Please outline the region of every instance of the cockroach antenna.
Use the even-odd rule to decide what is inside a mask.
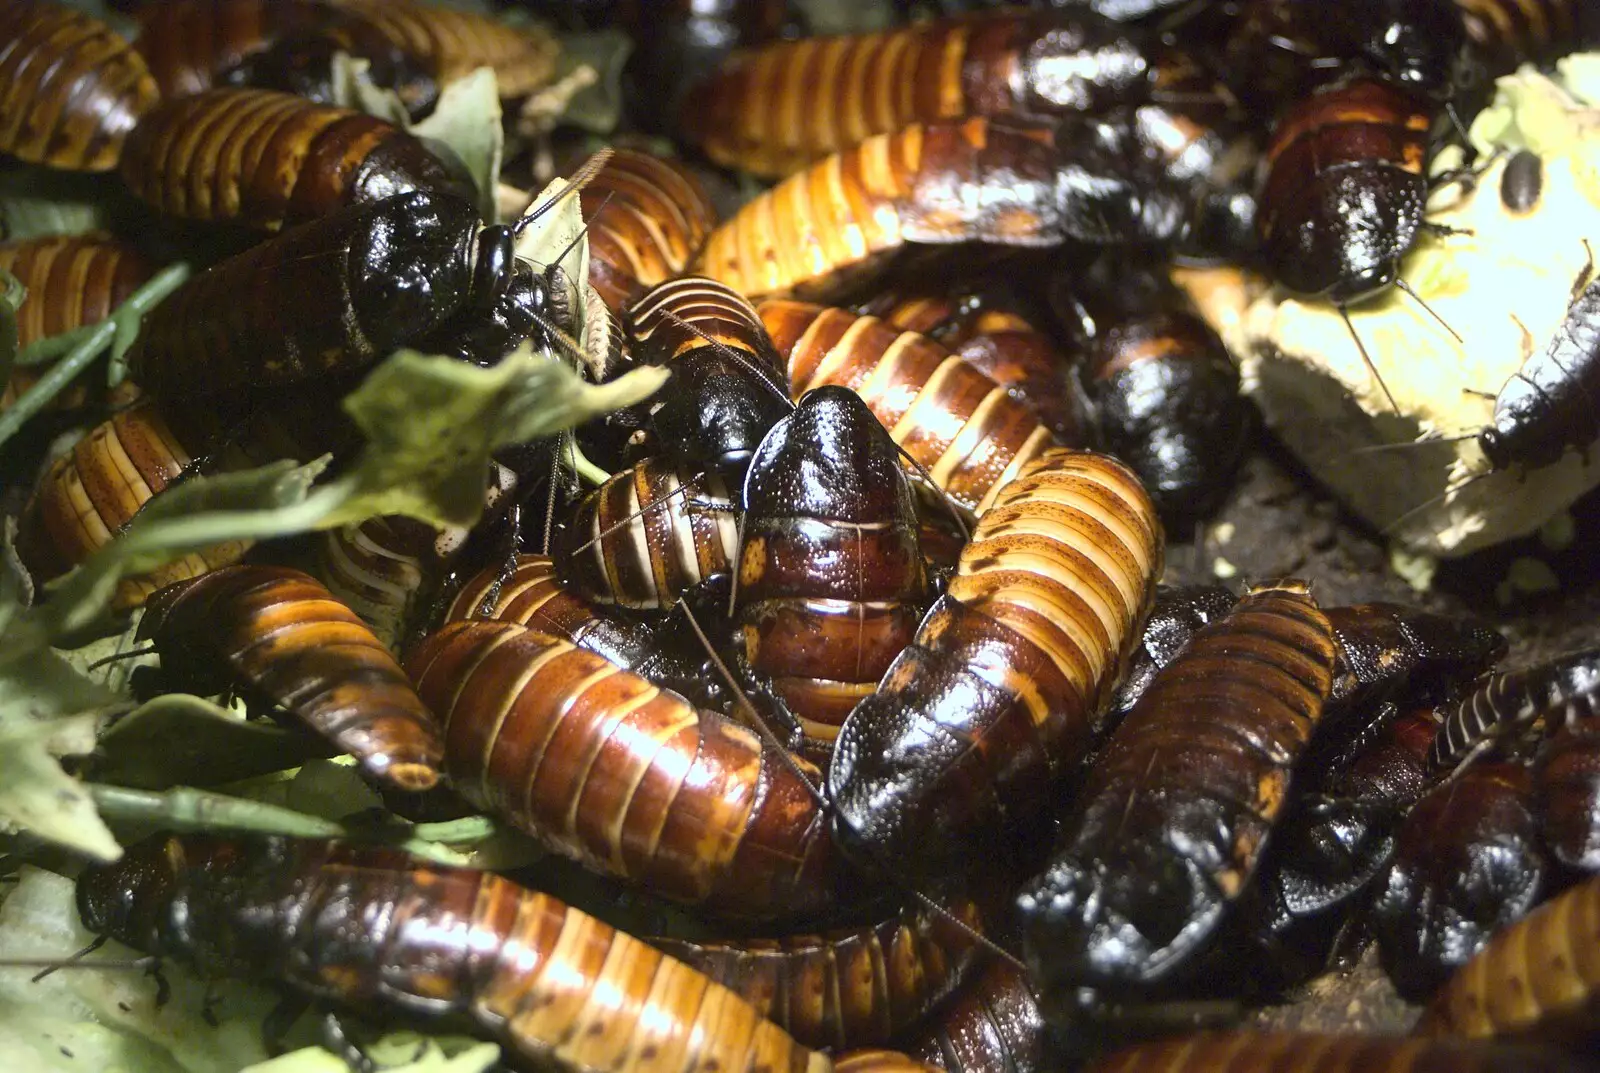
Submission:
[[[759,367],[744,354],[711,336],[696,325],[684,319],[670,309],[662,308],[660,312],[662,316],[698,337],[721,354],[755,375],[760,382],[792,409],[797,405],[782,388],[772,382],[765,370]]]
[[[512,235],[520,235],[525,229],[572,193],[580,191],[594,179],[610,160],[614,150],[608,147],[600,150],[589,157],[554,195],[530,208],[511,227]]]
[[[1397,277],[1394,282],[1396,287],[1415,301],[1459,343],[1464,344],[1464,340],[1449,323],[1444,320],[1412,287],[1404,278]]]
[[[1362,360],[1374,382],[1378,385],[1393,412],[1399,415],[1400,411],[1396,402],[1357,332],[1349,315],[1347,303],[1337,302],[1336,307],[1358,349]]]

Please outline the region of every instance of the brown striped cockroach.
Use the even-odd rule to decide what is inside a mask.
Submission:
[[[1440,727],[1429,754],[1430,765],[1441,771],[1453,768],[1470,756],[1542,723],[1549,733],[1569,722],[1595,719],[1600,713],[1600,649],[1588,649],[1563,656],[1532,667],[1497,673],[1484,679],[1449,711]]]
[[[978,241],[1016,247],[1056,246],[1068,240],[1100,244],[1161,243],[1179,236],[1187,214],[1179,196],[1120,155],[1081,144],[1065,154],[1049,128],[975,120],[910,125],[892,134],[880,134],[816,163],[751,201],[712,232],[692,268],[752,298],[789,295],[821,298],[861,283],[909,243],[936,245]]]
[[[424,640],[405,662],[421,696],[444,727],[447,771],[455,790],[479,807],[503,817],[557,850],[602,872],[627,878],[669,898],[749,918],[815,913],[834,905],[845,877],[832,845],[814,783],[816,770],[714,712],[700,710],[598,655],[512,622],[468,621],[449,624]]]
[[[52,0],[8,0],[0,14],[0,150],[28,162],[65,170],[101,172],[116,168],[127,136],[159,100],[159,91],[142,58],[104,22]]]
[[[734,991],[806,1046],[839,1050],[883,1044],[916,1024],[959,983],[980,953],[971,938],[937,915],[920,908],[900,912],[872,926],[770,940],[693,941],[667,938],[651,938],[652,944]],[[977,906],[969,901],[945,909],[972,929],[981,926]]]
[[[354,111],[315,104],[293,95],[269,90],[221,88],[167,102],[147,113],[125,144],[120,165],[121,176],[136,195],[163,213],[196,220],[233,222],[268,229],[324,217],[346,205],[372,202],[417,189],[464,194],[468,191],[418,139],[386,121]]]
[[[968,980],[934,1016],[901,1041],[910,1055],[952,1073],[1043,1073],[1049,1054],[1047,1025],[1027,975],[1011,964],[999,959],[991,961],[985,971]]]
[[[1151,70],[1139,34],[1084,11],[1000,12],[926,22],[888,32],[779,42],[736,54],[688,94],[679,127],[718,164],[777,178],[875,135],[893,133],[913,123],[932,123],[981,116],[1045,123],[1065,113],[1096,111],[1141,99],[1150,90]]]
[[[1181,1073],[1204,1070],[1208,1073],[1525,1073],[1580,1073],[1589,1066],[1585,1059],[1559,1051],[1495,1046],[1452,1040],[1428,1040],[1378,1036],[1241,1031],[1208,1033],[1134,1045],[1089,1064],[1084,1073]]]
[[[673,1070],[679,1073],[830,1073],[828,1058],[804,1048],[730,991],[679,962],[548,895],[530,891],[494,874],[426,862],[389,848],[278,838],[232,839],[207,835],[156,836],[132,847],[113,864],[90,867],[77,882],[78,911],[88,929],[213,976],[242,977],[279,984],[314,1002],[363,1010],[416,1023],[455,1017],[504,1046],[514,1061],[575,1073],[587,1070]]]
[[[401,49],[440,88],[472,73],[479,66],[493,69],[501,98],[522,98],[550,82],[555,73],[560,51],[559,43],[539,27],[513,24],[478,11],[419,0],[332,0],[342,11],[369,23]]]
[[[355,758],[364,773],[405,792],[430,790],[437,782],[444,749],[433,719],[390,652],[365,623],[311,576],[291,568],[245,564],[223,567],[164,588],[149,597],[137,639],[151,641],[160,659],[162,683],[203,694],[234,690],[246,698],[274,705]]]
[[[967,509],[984,511],[1000,489],[1052,444],[1051,434],[1028,409],[1015,401],[998,384],[933,341],[914,333],[896,331],[874,317],[859,316],[842,309],[771,299],[757,308],[787,369],[790,392],[795,398],[825,384],[854,389],[908,456],[926,469],[934,484]]]
[[[1107,456],[1054,448],[1025,466],[983,512],[946,591],[922,622],[913,641],[890,667],[877,690],[851,711],[837,740],[829,774],[835,839],[863,867],[907,869],[926,876],[992,851],[996,839],[1026,822],[1042,808],[1055,781],[1082,758],[1090,742],[1092,718],[1109,696],[1137,636],[1162,566],[1163,534],[1149,499],[1130,470]]]
[[[1174,977],[1215,939],[1227,910],[1249,883],[1273,829],[1286,810],[1292,769],[1311,738],[1332,685],[1335,645],[1331,627],[1302,582],[1287,581],[1255,589],[1222,619],[1201,629],[1179,655],[1161,670],[1102,751],[1065,822],[1060,851],[1042,876],[1030,882],[1018,898],[1030,964],[1042,987],[1071,1004],[1083,988],[1114,994]]]
[[[642,152],[619,148],[579,195],[589,235],[590,281],[610,309],[619,315],[649,289],[682,273],[717,222],[717,214],[699,180],[680,163]]]

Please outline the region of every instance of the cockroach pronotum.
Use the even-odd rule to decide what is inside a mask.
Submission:
[[[8,0],[0,17],[0,150],[28,162],[73,171],[102,172],[116,168],[127,136],[159,99],[159,91],[142,58],[104,22],[51,0]]]
[[[916,508],[893,441],[854,391],[827,385],[802,395],[796,411],[775,425],[754,453],[745,481],[741,556],[736,593],[740,662],[774,708],[780,731],[791,736],[793,746],[828,750],[850,710],[875,689],[885,670],[911,640],[931,597],[919,545]]]
[[[1163,535],[1149,499],[1130,470],[1107,456],[1053,448],[1004,486],[981,516],[946,592],[923,620],[913,641],[888,669],[878,690],[852,710],[836,742],[829,775],[836,841],[863,868],[893,868],[927,876],[971,863],[1002,834],[1015,831],[1049,801],[1052,784],[1082,757],[1090,742],[1092,718],[1115,684],[1149,606],[1162,565]]]
[[[441,88],[483,66],[493,69],[501,98],[522,98],[550,82],[555,73],[560,50],[558,42],[538,27],[515,25],[476,11],[417,0],[335,0],[340,10],[369,23],[394,42]]]
[[[1015,401],[994,381],[932,341],[914,333],[895,331],[874,317],[858,316],[846,310],[790,301],[772,300],[760,303],[757,309],[788,369],[789,391],[794,398],[825,384],[854,389],[898,444],[927,471],[935,484],[963,507],[982,512],[1005,484],[1052,445],[1051,434],[1028,409]]]
[[[946,1004],[916,1032],[901,1041],[908,1054],[952,1073],[1042,1073],[1047,1067],[1048,1029],[1027,975],[1005,961],[991,961],[985,971],[963,984]]]
[[[882,1044],[908,1029],[954,989],[980,954],[971,938],[924,909],[907,909],[873,926],[771,940],[698,942],[665,938],[650,939],[651,944],[734,991],[806,1046],[839,1050]],[[971,928],[981,926],[975,904],[966,902],[947,910]]]
[[[716,211],[698,180],[683,165],[648,153],[619,149],[581,192],[582,211],[588,227],[590,255],[590,280],[610,310],[619,315],[650,288],[682,273],[717,222]]]
[[[1399,830],[1395,856],[1369,910],[1369,923],[1377,938],[1382,965],[1402,996],[1415,1000],[1424,998],[1483,947],[1495,931],[1525,916],[1544,895],[1550,869],[1541,846],[1529,771],[1521,765],[1480,763],[1469,768],[1416,803]]]
[[[1286,809],[1292,769],[1312,736],[1332,684],[1335,645],[1330,625],[1301,582],[1287,581],[1253,590],[1224,618],[1200,630],[1177,657],[1161,670],[1102,751],[1065,822],[1061,849],[1043,875],[1032,881],[1018,897],[1030,967],[1046,991],[1072,996],[1079,987],[1115,993],[1173,978],[1214,940],[1226,911],[1251,880],[1269,836]]]
[[[1241,1031],[1226,1033],[1210,1033],[1136,1045],[1118,1051],[1085,1067],[1084,1073],[1178,1073],[1203,1070],[1207,1073],[1505,1073],[1578,1073],[1590,1067],[1586,1059],[1557,1050],[1494,1046],[1464,1041],[1375,1036]]]
[[[285,567],[234,564],[173,585],[152,594],[140,623],[138,640],[152,642],[160,658],[162,681],[204,694],[234,690],[245,696],[270,702],[357,759],[363,773],[408,793],[428,790],[437,783],[444,748],[433,720],[392,655],[366,624],[310,575]]]
[[[148,113],[128,138],[121,159],[120,172],[131,191],[161,212],[191,219],[232,222],[269,229],[320,218],[348,205],[373,202],[415,190],[466,195],[468,189],[416,138],[383,120],[350,110],[315,104],[293,95],[267,90],[222,88],[167,102]]]
[[[79,912],[87,928],[159,957],[168,957],[208,974],[251,978],[286,986],[311,1000],[429,1021],[456,1015],[505,1046],[515,1059],[568,1071],[655,1067],[691,1073],[829,1073],[828,1058],[805,1049],[727,989],[643,943],[543,894],[482,871],[431,864],[389,848],[268,837],[248,840],[189,835],[153,837],[130,848],[118,862],[88,868],[76,886]]]
[[[1165,242],[1180,235],[1186,214],[1181,198],[1113,153],[1064,155],[1047,127],[1015,126],[984,119],[911,125],[893,134],[878,135],[815,164],[754,199],[712,233],[691,269],[727,284],[750,298],[786,295],[817,298],[861,282],[907,243],[942,244],[979,241],[1017,247],[1055,246],[1069,240],[1103,244]]]
[[[1456,971],[1431,1000],[1415,1030],[1421,1036],[1487,1037],[1566,1038],[1580,1040],[1593,1032],[1595,1011],[1600,1001],[1600,879],[1592,878],[1533,910],[1528,916],[1496,933],[1477,955]]]
[[[459,794],[593,868],[649,886],[653,893],[745,918],[814,913],[834,904],[844,878],[828,835],[826,819],[802,761],[789,759],[752,732],[623,670],[596,654],[510,622],[453,622],[424,640],[405,662],[420,694],[444,727],[447,772]]]
[[[978,116],[1044,123],[1065,113],[1095,111],[1138,100],[1149,91],[1152,74],[1138,35],[1088,12],[998,12],[930,22],[888,32],[779,42],[735,55],[690,92],[680,118],[684,135],[717,163],[768,177],[780,177],[874,135],[889,134],[914,123],[933,123]]]
[[[1543,721],[1549,730],[1569,721],[1593,719],[1600,714],[1600,649],[1587,649],[1554,659],[1532,667],[1494,674],[1481,683],[1454,706],[1441,725],[1429,754],[1430,766],[1437,770],[1452,768],[1474,750]]]

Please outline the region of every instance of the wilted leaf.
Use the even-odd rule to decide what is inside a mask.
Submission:
[[[170,694],[155,698],[114,722],[102,737],[101,757],[94,763],[94,779],[123,786],[155,790],[182,785],[214,786],[301,766],[308,758],[326,755],[329,748],[319,738],[256,721],[246,721],[233,712],[207,700],[187,694]]]
[[[569,101],[561,117],[563,122],[596,134],[609,134],[616,129],[622,113],[622,73],[633,48],[632,38],[619,30],[604,30],[599,32],[570,34],[561,37],[561,58],[557,76],[564,76],[581,66],[588,66],[597,73],[596,83],[577,92]]]
[[[568,178],[559,178],[552,182],[533,199],[523,217],[534,216],[533,221],[523,224],[514,244],[514,254],[541,267],[558,263],[569,285],[588,280],[589,252],[578,190],[568,191]],[[574,313],[573,333],[581,340],[586,330],[584,318],[585,304],[576,292],[569,294],[567,303]]]
[[[98,718],[93,712],[41,722],[6,722],[0,726],[0,830],[22,831],[102,860],[114,859],[121,854],[120,846],[100,818],[85,788],[62,770],[56,758],[65,755],[83,755],[93,751]]]
[[[477,193],[477,209],[484,220],[495,222],[495,194],[498,184],[504,150],[501,104],[495,75],[491,68],[481,67],[470,74],[445,86],[432,113],[409,129],[415,136],[442,144],[466,166]]]

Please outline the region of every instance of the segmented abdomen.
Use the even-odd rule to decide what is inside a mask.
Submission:
[[[355,14],[372,25],[429,70],[440,88],[467,75],[482,65],[494,70],[501,98],[523,97],[551,81],[560,51],[557,41],[537,27],[520,27],[478,12],[444,5],[403,0],[335,0],[341,10]]]
[[[212,88],[217,75],[254,53],[266,48],[282,35],[313,32],[331,23],[337,14],[323,0],[162,0],[158,3],[144,3],[136,13],[142,27],[135,43],[167,99],[190,95]]]
[[[1045,1067],[1048,1029],[1027,976],[1011,964],[993,960],[982,974],[966,982],[936,1016],[903,1043],[910,1055],[952,1073],[1042,1073]]]
[[[716,223],[717,214],[698,180],[682,164],[646,153],[619,148],[581,193],[582,211],[589,228],[590,280],[610,310],[619,314],[650,288],[682,273]]]
[[[1557,53],[1580,50],[1585,30],[1592,33],[1597,27],[1581,25],[1586,0],[1452,0],[1462,14],[1468,35],[1479,56],[1486,59],[1491,77],[1507,74],[1523,63],[1537,63],[1553,58]]]

